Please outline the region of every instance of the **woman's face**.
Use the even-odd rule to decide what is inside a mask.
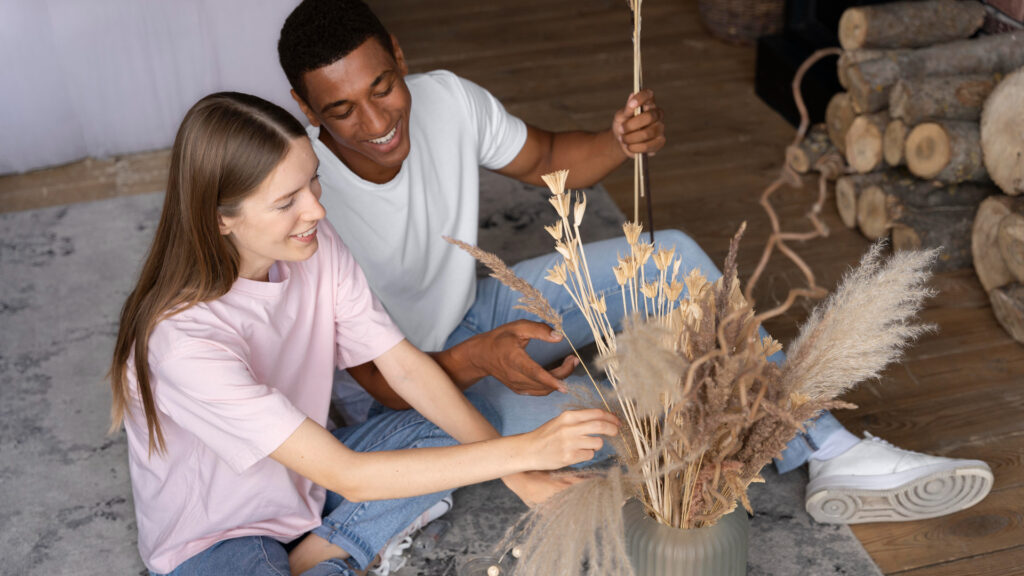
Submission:
[[[307,137],[303,136],[293,140],[286,156],[253,193],[242,201],[235,216],[219,216],[221,233],[229,237],[240,256],[239,272],[241,277],[261,281],[267,280],[270,267],[276,261],[304,261],[317,251],[317,224],[326,214],[319,201],[321,189],[317,176],[319,163]]]

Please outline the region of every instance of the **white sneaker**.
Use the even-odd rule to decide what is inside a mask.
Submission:
[[[993,476],[988,465],[983,461],[944,458],[901,449],[866,432],[865,438],[849,450],[829,460],[810,459],[805,505],[807,511],[818,522],[847,524],[886,521],[907,521],[941,516],[971,507],[987,495],[993,485]]]
[[[412,545],[412,536],[429,523],[447,513],[453,505],[453,498],[449,494],[425,511],[408,526],[386,543],[379,556],[379,564],[368,571],[377,576],[387,576],[391,573],[400,569],[404,566],[407,560],[404,556],[404,552]]]

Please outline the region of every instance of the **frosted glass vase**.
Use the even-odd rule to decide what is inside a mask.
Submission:
[[[710,527],[684,530],[661,525],[647,514],[642,503],[632,498],[623,508],[626,549],[637,576],[744,576],[746,572],[749,531],[749,523],[746,511],[740,506]]]

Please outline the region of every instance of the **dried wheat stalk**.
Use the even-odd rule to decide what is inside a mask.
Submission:
[[[642,0],[626,0],[631,12],[633,56],[633,93],[639,93],[643,87],[642,75],[641,34],[641,16]],[[645,165],[647,159],[645,154],[637,153],[634,157],[634,222],[639,222],[639,199],[645,196],[647,184]],[[639,107],[633,111],[635,116],[642,112]]]

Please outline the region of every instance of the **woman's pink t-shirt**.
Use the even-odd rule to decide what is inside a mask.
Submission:
[[[275,263],[269,283],[238,279],[227,294],[216,300],[192,307],[158,323],[149,340],[150,380],[167,449],[166,454],[148,453],[149,436],[142,406],[137,400],[126,420],[130,467],[142,560],[150,570],[164,574],[220,540],[260,534],[288,542],[319,525],[326,491],[267,457],[291,435],[306,417],[326,426],[334,368],[358,365],[377,358],[404,338],[369,289],[361,270],[329,224],[323,220],[318,229],[319,250],[307,261]],[[134,365],[129,363],[128,376],[135,387]]]

